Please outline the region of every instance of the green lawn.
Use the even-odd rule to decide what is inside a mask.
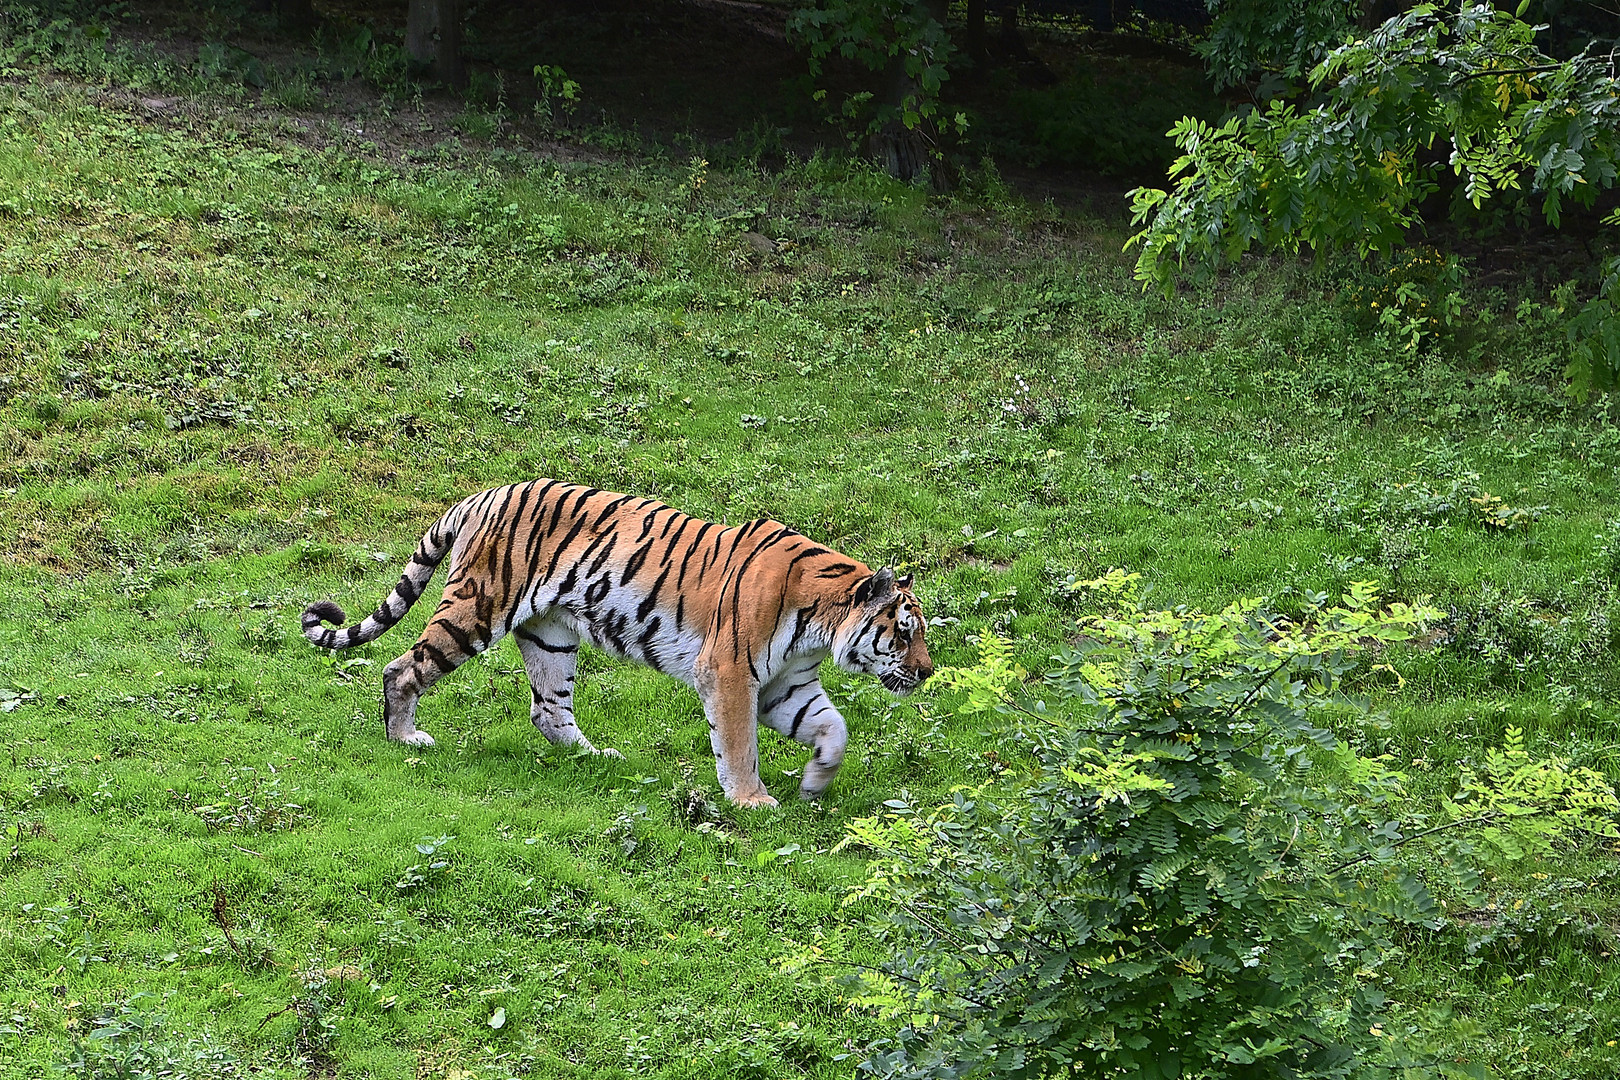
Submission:
[[[882,1024],[846,1006],[833,970],[783,972],[780,960],[827,934],[861,955],[865,909],[842,902],[863,860],[830,852],[851,820],[903,792],[924,804],[1026,759],[996,725],[931,716],[830,668],[826,683],[851,722],[851,754],[823,805],[788,803],[805,751],[765,732],[761,768],[782,809],[740,812],[721,803],[697,697],[656,672],[585,658],[580,726],[624,761],[570,757],[530,728],[520,659],[505,645],[441,683],[420,714],[439,746],[415,751],[383,740],[379,673],[423,625],[425,604],[388,638],[334,658],[306,646],[296,627],[304,604],[327,596],[357,612],[381,598],[422,531],[450,501],[491,485],[547,475],[650,496],[728,524],[769,515],[865,561],[917,572],[936,663],[969,662],[971,634],[996,627],[1035,671],[1073,630],[1068,581],[1123,566],[1144,574],[1158,603],[1212,606],[1264,594],[1280,608],[1368,577],[1456,612],[1445,628],[1364,681],[1388,722],[1345,734],[1440,791],[1470,755],[1524,726],[1532,748],[1619,775],[1615,506],[1620,435],[1606,401],[1575,407],[1555,382],[1565,347],[1548,298],[1530,288],[1471,296],[1475,324],[1457,347],[1414,355],[1374,331],[1347,296],[1356,271],[1254,260],[1210,290],[1145,296],[1131,279],[1124,221],[1018,202],[989,175],[938,198],[824,157],[768,174],[664,159],[560,161],[448,140],[401,156],[356,134],[316,140],[270,109],[202,99],[154,114],[126,96],[35,75],[0,85],[0,843],[0,1076],[29,1077],[71,1057],[98,1014],[138,998],[110,1044],[201,1060],[221,1047],[264,1076],[848,1077]],[[1405,1020],[1449,1006],[1454,1055],[1523,1077],[1611,1077],[1620,1067],[1614,851],[1597,844],[1493,883],[1497,904],[1411,942],[1381,978]],[[1489,495],[1525,512],[1518,528],[1488,526]]]

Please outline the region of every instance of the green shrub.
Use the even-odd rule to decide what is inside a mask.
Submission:
[[[976,668],[942,670],[936,679],[961,691],[960,712],[1012,714],[1035,750],[1036,766],[1019,781],[957,791],[951,803],[925,812],[892,800],[883,814],[853,823],[846,841],[875,853],[860,893],[887,909],[876,929],[889,960],[859,976],[856,998],[899,1024],[894,1038],[873,1048],[865,1070],[885,1077],[1339,1077],[1480,1074],[1427,1052],[1420,1034],[1395,1032],[1375,979],[1401,932],[1444,923],[1440,896],[1473,897],[1481,868],[1513,861],[1586,829],[1613,834],[1614,793],[1595,772],[1529,756],[1512,728],[1505,748],[1484,753],[1437,810],[1422,814],[1404,795],[1404,777],[1341,743],[1317,718],[1351,706],[1335,688],[1360,665],[1364,645],[1402,642],[1441,613],[1425,606],[1381,605],[1370,583],[1354,583],[1342,606],[1309,605],[1298,623],[1265,615],[1259,601],[1238,602],[1217,614],[1146,610],[1135,598],[1135,577],[1118,571],[1085,586],[1102,598],[1107,613],[1081,620],[1081,645],[1062,655],[1044,696],[1030,696],[1006,642],[987,636]]]
[[[1430,344],[1453,345],[1463,322],[1463,284],[1467,273],[1457,255],[1445,255],[1432,247],[1420,245],[1394,256],[1383,274],[1351,287],[1345,294],[1356,322],[1365,332],[1381,328],[1400,342],[1403,349],[1414,354]]]

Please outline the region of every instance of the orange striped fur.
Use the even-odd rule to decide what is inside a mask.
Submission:
[[[582,641],[665,672],[695,688],[703,702],[722,789],[739,806],[776,805],[758,775],[757,726],[762,724],[814,749],[799,790],[803,797],[818,798],[840,767],[847,738],[845,722],[819,685],[818,664],[829,655],[843,669],[874,674],[894,693],[910,692],[933,672],[924,638],[926,620],[907,579],[866,565],[816,544],[778,521],[760,520],[729,528],[694,518],[656,501],[545,479],[480,492],[451,507],[425,534],[392,592],[367,619],[343,630],[321,625],[346,622],[343,610],[329,600],[310,605],[303,617],[304,634],[315,645],[338,650],[374,640],[403,618],[447,555],[451,564],[440,603],[417,643],[384,670],[383,717],[389,739],[424,747],[434,740],[414,725],[418,698],[437,680],[512,632],[532,685],[531,721],[549,740],[597,752],[579,729],[573,708],[577,650]]]

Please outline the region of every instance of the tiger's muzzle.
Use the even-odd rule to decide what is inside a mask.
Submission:
[[[880,681],[885,688],[898,695],[905,695],[914,691],[933,674],[933,667],[929,665],[925,667],[911,668],[899,668],[879,676]]]

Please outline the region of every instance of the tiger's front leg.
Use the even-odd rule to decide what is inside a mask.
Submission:
[[[780,677],[762,692],[760,722],[794,741],[813,747],[813,752],[803,771],[803,778],[799,790],[802,799],[818,799],[836,775],[842,763],[847,742],[847,724],[825,693],[815,667]]]
[[[759,778],[757,722],[758,686],[746,669],[733,665],[718,667],[706,665],[700,657],[696,673],[696,688],[702,701],[708,722],[719,782],[726,797],[736,805],[744,807],[775,806],[779,803],[769,793]]]

